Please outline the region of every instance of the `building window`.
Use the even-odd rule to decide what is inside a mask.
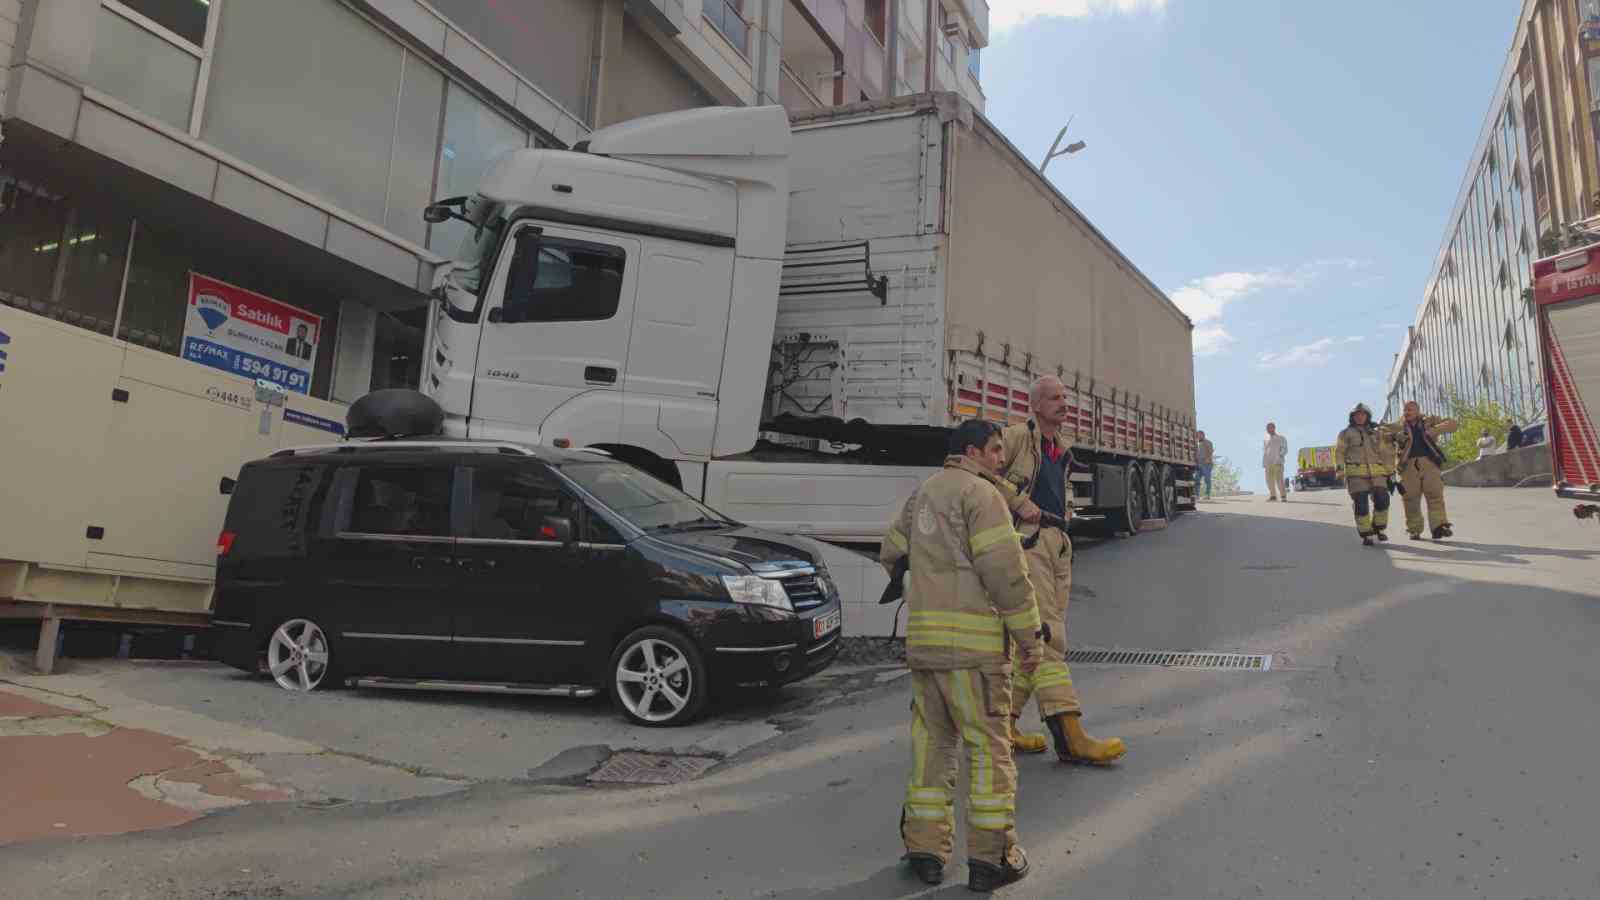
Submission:
[[[190,129],[202,53],[199,48],[152,30],[143,22],[111,11],[114,7],[108,6],[97,13],[93,50],[87,79],[89,84],[179,130],[186,132]]]
[[[705,18],[738,49],[740,53],[748,56],[749,25],[743,15],[743,0],[705,0],[703,11]]]
[[[444,134],[439,152],[435,200],[474,194],[491,164],[502,155],[527,146],[527,133],[471,94],[452,82],[447,87]],[[428,244],[430,249],[446,255],[454,254],[473,230],[467,223],[453,220],[431,227]]]
[[[968,69],[972,76],[976,79],[980,77],[980,54],[981,52],[979,48],[971,48],[968,53]]]
[[[527,322],[595,321],[612,318],[619,308],[626,255],[622,248],[591,242],[545,237],[534,242],[520,241],[508,276],[508,286],[502,309],[503,321],[508,323]]]
[[[131,12],[197,47],[204,45],[211,5],[210,0],[105,0],[106,7],[119,12]]]
[[[0,171],[0,302],[109,336],[113,330],[131,220],[96,210],[80,209],[59,193],[5,171]]]
[[[864,22],[867,32],[875,38],[881,46],[886,44],[888,0],[865,0]]]

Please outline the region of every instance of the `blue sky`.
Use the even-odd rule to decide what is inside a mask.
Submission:
[[[1513,32],[1516,1],[1377,0],[990,0],[993,32],[981,69],[990,118],[1036,162],[1071,115],[1069,139],[1086,140],[1087,149],[1049,164],[1055,184],[1195,320],[1197,417],[1219,451],[1239,465],[1245,486],[1261,491],[1260,444],[1266,421],[1274,420],[1293,448],[1332,443],[1353,403],[1364,400],[1381,416],[1385,377],[1420,297]]]

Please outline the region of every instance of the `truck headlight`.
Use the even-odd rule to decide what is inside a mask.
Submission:
[[[753,575],[735,576],[724,575],[722,579],[732,601],[736,603],[769,607],[792,612],[793,608],[789,598],[781,582]]]

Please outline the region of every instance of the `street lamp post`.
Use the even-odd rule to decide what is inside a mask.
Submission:
[[[1058,133],[1049,151],[1038,167],[1042,175],[1050,161],[1059,156],[1074,154],[1086,148],[1086,142],[1081,140],[1072,143],[1058,150],[1060,144],[1073,120],[1073,115]]]

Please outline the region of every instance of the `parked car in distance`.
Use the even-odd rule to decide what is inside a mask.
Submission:
[[[606,690],[627,719],[649,726],[685,725],[702,712],[711,692],[726,685],[783,685],[818,673],[836,658],[841,632],[840,598],[820,560],[792,539],[742,526],[652,476],[598,452],[432,438],[365,441],[282,451],[244,466],[234,485],[219,542],[213,624],[224,661],[252,673],[264,667],[280,687],[297,692],[338,685],[585,697]]]

